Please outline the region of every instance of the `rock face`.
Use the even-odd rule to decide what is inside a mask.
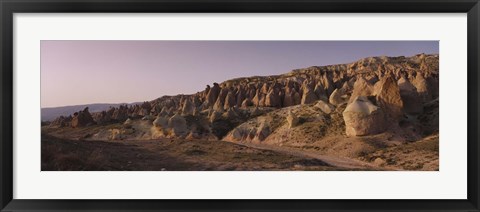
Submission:
[[[364,77],[360,76],[355,82],[353,88],[352,94],[350,98],[349,102],[351,102],[359,96],[369,96],[373,95],[373,85],[370,84]]]
[[[289,113],[287,117],[288,127],[291,128],[292,128],[298,125],[299,121],[299,118],[294,114],[290,111],[289,112]]]
[[[260,127],[257,130],[256,137],[257,137],[259,141],[261,141],[265,140],[265,138],[269,136],[271,132],[270,127],[270,126],[264,123],[261,123]]]
[[[173,135],[180,136],[185,134],[186,132],[187,134],[187,126],[185,118],[177,114],[173,116],[168,120],[168,127],[171,128],[171,132]]]
[[[338,105],[342,104],[346,102],[347,101],[343,98],[344,94],[341,89],[335,89],[330,96],[329,100],[330,104],[337,106]]]
[[[401,98],[404,104],[404,111],[409,114],[416,114],[414,115],[421,114],[423,111],[423,106],[422,102],[423,100],[419,94],[418,93],[416,87],[411,84],[409,80],[404,77],[402,77],[397,82],[399,87],[400,93]]]
[[[295,105],[295,104],[294,100],[296,91],[291,89],[292,88],[287,88],[285,92],[285,94],[283,100],[283,104],[281,104],[285,107],[287,107]]]
[[[249,107],[253,106],[253,104],[250,99],[246,98],[248,99],[243,100],[242,105],[241,103],[241,108],[245,109]]]
[[[228,109],[233,107],[236,106],[235,96],[234,96],[233,92],[229,92],[226,97],[225,99],[224,108],[225,110],[229,110]]]
[[[302,96],[301,103],[302,104],[309,104],[314,102],[319,99],[318,98],[316,94],[309,88],[305,88]]]
[[[164,129],[168,127],[168,119],[164,117],[160,116],[156,116],[158,117],[152,122],[153,126],[161,129]]]
[[[421,97],[423,101],[423,102],[427,102],[431,100],[427,82],[425,78],[420,74],[417,74],[413,81],[413,85],[415,86],[418,93]]]
[[[74,113],[74,115],[71,122],[71,126],[74,128],[88,126],[94,124],[96,124],[95,123],[89,111],[87,106],[84,110]]]
[[[274,91],[276,91],[276,89],[271,89],[267,94],[265,100],[265,106],[270,107],[280,107],[281,105],[281,100],[280,102],[281,96],[277,94],[279,93]]]
[[[182,110],[182,114],[185,115],[193,115],[193,113],[195,109],[194,105],[191,102],[188,98],[187,98],[184,103]]]
[[[390,121],[398,121],[403,115],[403,102],[401,97],[399,88],[396,82],[392,76],[387,76],[379,81],[377,84],[379,84],[375,91],[376,95],[376,99],[377,103],[385,112]]]
[[[213,106],[215,104],[216,100],[217,99],[220,92],[220,87],[218,83],[214,83],[212,88],[208,87],[208,93],[206,97],[206,101],[208,106]]]
[[[343,113],[343,117],[345,122],[346,128],[346,132],[347,136],[359,136],[370,135],[380,133],[385,130],[385,117],[382,109],[376,106],[369,101],[366,97],[362,96],[358,96],[349,104],[347,106]]]
[[[314,90],[314,92],[318,99],[326,101],[328,101],[328,99],[324,85],[323,85],[320,80],[315,87]]]

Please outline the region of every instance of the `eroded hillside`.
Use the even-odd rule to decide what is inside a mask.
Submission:
[[[421,54],[410,57],[370,57],[348,64],[312,67],[294,70],[285,74],[273,76],[258,76],[233,79],[206,87],[203,91],[190,95],[165,96],[155,100],[132,106],[112,107],[106,111],[90,113],[87,108],[67,117],[60,117],[43,127],[43,132],[59,138],[108,141],[168,139],[226,141],[253,147],[314,156],[342,168],[349,167],[335,161],[352,160],[351,164],[365,164],[390,170],[438,170],[438,108],[439,56]]]

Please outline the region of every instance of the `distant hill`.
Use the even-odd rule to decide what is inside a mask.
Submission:
[[[97,104],[73,105],[73,106],[52,107],[46,108],[41,108],[41,120],[44,121],[51,121],[60,116],[68,116],[73,114],[74,113],[84,109],[85,107],[89,107],[89,111],[92,112],[100,112],[109,109],[109,107],[117,107],[121,105],[126,105],[124,104],[130,105],[139,104],[137,103],[123,103],[113,104],[103,103],[99,103]]]

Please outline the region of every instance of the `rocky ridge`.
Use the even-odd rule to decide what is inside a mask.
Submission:
[[[295,131],[303,131],[303,137],[315,134],[312,138],[313,142],[327,135],[350,137],[367,136],[388,132],[400,136],[402,141],[417,140],[430,133],[438,132],[438,111],[439,55],[419,54],[411,57],[371,57],[362,59],[353,63],[312,67],[294,70],[286,74],[271,76],[256,76],[233,79],[207,86],[204,90],[191,95],[164,96],[154,100],[131,106],[124,105],[99,112],[91,113],[86,109],[68,117],[59,117],[50,123],[50,127],[82,127],[92,125],[106,125],[122,123],[121,127],[98,132],[90,137],[94,139],[136,139],[174,138],[221,140],[236,142],[253,142],[280,143],[280,134]],[[304,139],[292,138],[300,141],[290,141],[299,145],[311,142]],[[424,131],[422,126],[429,126]]]

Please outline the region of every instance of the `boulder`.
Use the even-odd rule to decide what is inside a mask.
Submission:
[[[347,136],[360,136],[376,134],[383,132],[385,129],[385,117],[382,109],[376,106],[367,99],[369,98],[362,96],[358,96],[349,104],[348,104],[343,113],[343,117],[345,122],[346,128],[346,132]]]
[[[327,114],[328,114],[332,113],[335,109],[336,108],[332,105],[322,100],[319,100],[315,106],[317,107],[323,112]]]

